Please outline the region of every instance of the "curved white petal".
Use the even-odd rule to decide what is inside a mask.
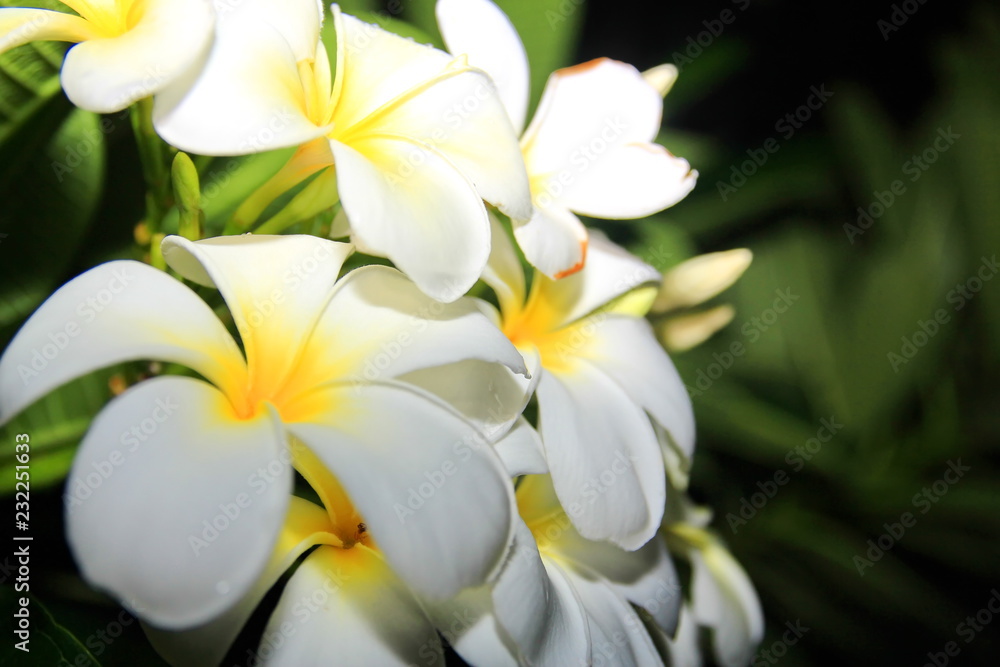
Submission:
[[[303,386],[337,379],[358,384],[400,377],[421,369],[475,360],[483,363],[502,364],[519,375],[528,373],[522,357],[509,341],[478,308],[474,300],[466,299],[446,304],[431,299],[399,272],[388,267],[370,266],[353,271],[342,279],[316,327],[303,356],[310,360],[309,366],[298,369]],[[511,401],[510,379],[504,379],[504,403]],[[467,376],[463,382],[476,381]],[[442,388],[442,392],[459,399]]]
[[[138,262],[125,260],[105,263],[80,275],[56,291],[32,316],[13,339],[0,359],[0,421],[5,421],[34,401],[68,381],[94,370],[127,360],[152,359],[179,363],[197,371],[230,395],[237,394],[245,383],[246,367],[236,343],[209,307],[189,289],[163,272]]]
[[[136,26],[116,37],[92,39],[78,45],[68,52],[61,73],[61,81],[68,98],[79,107],[99,113],[108,113],[121,110],[138,100],[155,94],[202,66],[211,46],[215,21],[212,4],[206,0],[148,0]]]
[[[407,137],[431,148],[442,155],[473,184],[481,197],[514,219],[527,219],[531,213],[531,196],[527,172],[517,138],[491,81],[480,71],[461,67],[457,64],[391,110],[368,122],[369,126],[360,134],[373,133]]]
[[[606,155],[610,148],[635,143],[652,141],[659,130],[662,114],[662,98],[632,65],[604,58],[600,58],[572,67],[556,71],[549,78],[537,111],[521,142],[529,172],[534,175],[566,173],[570,182],[583,175]]]
[[[301,354],[328,302],[343,263],[353,250],[353,246],[308,235],[273,236],[242,235],[219,237],[193,242],[178,236],[167,237],[162,244],[164,258],[171,267],[183,276],[197,283],[218,288],[227,302],[246,350],[251,386],[277,388],[302,359]]]
[[[419,659],[421,664],[444,665],[440,642],[433,627],[416,599],[376,552],[360,544],[350,549],[322,546],[308,556],[288,582],[264,632],[265,642],[258,650],[262,665],[273,667],[297,667],[328,664],[409,666]],[[266,643],[269,636],[280,638],[281,642]]]
[[[592,217],[610,219],[629,219],[647,216],[674,205],[686,196],[695,186],[698,173],[691,169],[687,160],[673,155],[662,146],[648,142],[611,147],[578,178],[572,181],[560,199],[561,203],[575,212]]]
[[[0,8],[0,53],[29,42],[46,40],[76,42],[94,38],[97,34],[92,25],[80,17],[61,12],[41,9],[14,7],[16,8]]]
[[[166,89],[157,97],[154,109],[154,124],[159,134],[169,143],[183,150],[203,155],[240,155],[302,144],[326,133],[326,128],[317,126],[307,114],[305,93],[296,62],[302,57],[298,52],[311,35],[318,35],[319,19],[314,0],[295,0],[294,4],[273,0],[245,0],[220,12],[215,43],[203,69],[197,78]],[[315,17],[313,22],[292,18],[307,15],[310,6]],[[317,41],[313,36],[309,56],[315,56]],[[299,9],[288,13],[289,4]]]
[[[720,664],[734,667],[747,664],[764,635],[763,614],[760,602],[752,583],[742,567],[724,546],[714,538],[704,550],[690,549],[690,555],[693,572],[692,591],[691,595],[694,615],[699,624],[711,627],[713,631],[713,653]]]
[[[519,665],[516,646],[495,620],[492,595],[489,584],[477,587],[465,589],[455,596],[446,600],[422,600],[431,620],[444,638],[466,663],[473,665],[487,665],[498,667],[512,667]]]
[[[592,580],[568,567],[564,568],[557,565],[567,578],[585,609],[590,635],[593,664],[609,664],[625,666],[642,665],[659,666],[663,664],[652,641],[639,617],[626,600],[602,579]]]
[[[465,587],[481,584],[496,568],[510,540],[514,494],[500,460],[473,426],[438,405],[431,397],[403,385],[372,384],[334,387],[306,397],[316,415],[311,421],[293,424],[287,428],[305,443],[337,478],[394,571],[417,590],[431,597],[446,598]]]
[[[352,231],[368,247],[389,258],[426,293],[439,301],[450,302],[465,294],[482,273],[490,252],[490,230],[485,207],[473,184],[436,150],[402,137],[379,137],[353,141],[351,146],[332,140],[342,205],[350,221]]]
[[[698,627],[689,604],[685,602],[681,608],[675,637],[666,639],[671,667],[701,667],[704,663],[698,640]]]
[[[585,266],[588,250],[588,231],[576,215],[569,211],[555,206],[545,206],[537,204],[530,219],[522,224],[514,224],[514,235],[528,262],[552,280],[564,279],[581,270]]]
[[[112,592],[125,606],[151,624],[170,630],[199,625],[230,608],[252,587],[266,565],[285,516],[293,478],[280,423],[268,412],[248,420],[238,420],[223,394],[198,379],[165,377],[143,382],[114,400],[99,414],[82,442],[66,485],[67,538],[84,577],[94,585]],[[256,471],[278,468],[266,484]]]
[[[548,472],[548,466],[545,460],[543,447],[537,431],[521,416],[512,428],[495,446],[497,452],[504,464],[510,476],[514,477],[531,474],[542,474]]]
[[[541,557],[531,532],[523,521],[517,521],[514,543],[502,570],[493,588],[493,597],[497,621],[505,628],[520,651],[524,665],[587,665],[589,640],[587,623],[579,601],[572,588],[559,571]]]
[[[424,84],[446,69],[453,60],[451,56],[431,46],[420,44],[340,12],[334,4],[334,18],[337,34],[337,60],[333,95],[336,100],[336,115],[338,124],[349,128],[363,121],[379,108],[389,104],[407,92]]]
[[[524,270],[513,243],[503,226],[494,214],[490,213],[491,239],[491,250],[489,259],[481,278],[496,293],[502,313],[506,316],[512,316],[524,306],[526,295],[526,284]]]
[[[520,134],[524,127],[528,105],[530,77],[527,55],[518,33],[506,15],[494,4],[488,0],[438,0],[436,7],[437,24],[448,49],[454,55],[467,55],[471,65],[487,72],[495,83],[502,101],[516,133]]]
[[[547,554],[554,554],[562,561],[572,563],[575,568],[593,578],[602,578],[630,602],[647,610],[661,627],[671,636],[674,632],[682,599],[682,593],[675,567],[666,548],[665,541],[657,536],[635,551],[625,551],[612,543],[589,540],[581,536],[564,517],[552,518],[559,509],[549,476],[533,476],[520,481],[517,491],[519,510],[530,519],[546,521],[545,529],[538,528],[540,548]]]
[[[660,282],[661,276],[657,270],[610,241],[598,230],[591,230],[585,269],[559,280],[552,280],[542,277],[536,277],[538,284],[536,297],[545,302],[553,313],[559,313],[559,321],[564,324],[570,323],[608,304],[617,298],[641,286]]]
[[[561,503],[582,535],[593,540],[609,540],[629,550],[638,549],[654,535],[662,517],[665,498],[665,475],[662,454],[648,417],[611,378],[583,361],[557,374],[544,370],[538,386],[539,426],[554,487]]]
[[[601,320],[595,334],[587,339],[577,352],[580,357],[588,360],[617,382],[624,391],[666,429],[686,457],[692,456],[695,443],[695,422],[691,401],[683,382],[670,358],[657,341],[651,326],[645,319],[610,314]]]
[[[159,629],[144,623],[143,630],[158,653],[171,664],[189,667],[217,667],[267,592],[305,551],[317,544],[334,544],[338,542],[331,532],[332,528],[327,512],[322,507],[292,495],[289,502],[288,513],[270,560],[252,588],[229,610],[205,624],[191,629],[173,632]],[[281,641],[282,635],[263,636],[262,647]]]

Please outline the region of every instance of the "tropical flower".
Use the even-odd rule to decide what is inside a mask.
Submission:
[[[530,263],[551,278],[558,278],[582,269],[587,255],[588,232],[575,213],[599,218],[620,219],[644,217],[679,202],[694,187],[697,175],[684,159],[673,156],[663,147],[652,143],[659,131],[662,114],[661,89],[653,85],[664,81],[663,68],[646,80],[633,66],[604,57],[554,72],[549,78],[536,113],[521,137],[521,146],[530,181],[533,211],[529,218],[513,215],[515,237]],[[490,0],[437,0],[438,26],[451,53],[467,55],[471,64],[490,72],[517,133],[524,129],[529,95],[528,65],[524,47],[508,18]]]
[[[655,326],[662,342],[671,351],[684,351],[700,344],[717,331],[730,323],[736,314],[731,305],[725,304],[697,311],[691,309],[707,301],[734,284],[749,266],[752,260],[752,252],[746,249],[736,249],[727,251],[698,255],[679,264],[665,273],[659,292],[650,310],[650,314],[659,318]]]
[[[503,465],[473,425],[430,394],[392,379],[419,368],[472,359],[525,371],[518,353],[472,302],[442,304],[428,298],[394,268],[364,267],[335,280],[352,246],[309,236],[241,236],[198,241],[169,236],[162,245],[167,264],[187,279],[219,290],[232,315],[243,351],[210,308],[188,288],[161,271],[130,260],[99,265],[63,286],[29,319],[0,359],[0,419],[5,420],[64,382],[102,366],[133,359],[155,359],[184,365],[204,378],[170,375],[142,382],[115,398],[96,418],[82,442],[67,483],[68,540],[85,577],[157,627],[176,630],[206,622],[229,608],[258,581],[286,516],[295,467],[303,468],[315,458],[333,474],[391,569],[417,591],[441,598],[483,581],[500,561],[512,535],[512,492]],[[344,528],[341,506],[330,503]]]
[[[214,17],[213,5],[207,0],[62,0],[75,14],[35,8],[0,8],[0,52],[34,41],[54,40],[77,43],[66,55],[61,74],[62,86],[71,102],[80,108],[99,113],[119,111],[139,100],[155,94],[188,76],[202,64],[212,44]]]
[[[495,220],[492,257],[483,278],[496,292],[500,307],[496,322],[524,356],[532,378],[536,377],[539,429],[555,491],[580,534],[588,539],[612,541],[629,550],[646,544],[660,526],[665,498],[665,468],[659,438],[667,438],[689,457],[694,445],[694,424],[690,400],[679,375],[644,318],[661,274],[594,231],[591,235],[590,257],[584,270],[556,281],[536,272],[528,295],[523,271],[507,232]]]
[[[251,664],[295,665],[336,663],[366,665],[417,664],[444,665],[442,644],[421,600],[392,569],[336,479],[315,459],[303,463],[300,470],[321,498],[325,508],[298,497],[291,497],[287,518],[267,567],[249,592],[222,615],[201,626],[188,630],[172,632],[145,626],[146,632],[157,651],[171,664],[189,667],[218,665],[266,593],[298,559],[316,545],[290,576],[263,632]]]
[[[612,544],[587,540],[578,534],[557,498],[547,475],[530,474],[518,481],[516,496],[520,517],[512,549],[495,581],[490,586],[487,602],[474,603],[474,594],[465,593],[464,605],[482,610],[480,619],[452,642],[458,652],[471,664],[524,664],[535,665],[574,664],[659,665],[663,664],[646,625],[632,605],[647,611],[659,633],[670,637],[676,631],[682,596],[676,571],[662,539],[653,539],[637,551],[624,551]],[[446,618],[448,614],[437,612],[437,617]]]
[[[690,601],[685,605],[696,625],[710,630],[712,655],[717,663],[726,667],[738,667],[749,664],[757,646],[763,638],[764,622],[761,604],[749,576],[718,536],[707,528],[713,513],[707,508],[695,506],[687,497],[678,495],[675,502],[671,503],[664,525],[664,530],[670,550],[689,562],[691,569]],[[697,655],[697,647],[680,635],[672,648],[679,655],[690,656]]]
[[[314,214],[335,204],[338,194],[356,243],[367,252],[389,258],[430,296],[450,303],[466,292],[476,282],[488,258],[490,230],[483,198],[516,218],[530,215],[527,179],[516,138],[487,75],[429,46],[423,46],[333,10],[337,47],[333,65],[320,37],[322,14],[314,0],[248,0],[219,17],[216,45],[202,75],[191,87],[163,97],[153,116],[162,138],[186,151],[208,155],[237,155],[290,146],[300,147],[287,165],[237,212],[241,225],[249,225],[278,194],[320,172],[299,196],[311,202]]]

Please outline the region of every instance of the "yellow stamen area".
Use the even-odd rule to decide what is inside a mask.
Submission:
[[[511,342],[518,347],[534,347],[538,350],[543,367],[554,371],[569,370],[577,353],[593,333],[595,323],[586,318],[563,326],[565,313],[545,297],[544,282],[550,280],[541,274],[537,274],[526,304],[520,310],[510,313],[504,313],[502,330]]]
[[[62,2],[91,24],[96,33],[105,38],[117,37],[131,30],[141,19],[146,9],[146,0],[115,0],[111,3],[89,0],[62,0]]]

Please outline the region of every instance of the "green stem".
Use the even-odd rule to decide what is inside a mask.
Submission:
[[[292,225],[312,217],[334,206],[339,201],[335,170],[328,169],[321,172],[280,211],[262,224],[253,232],[257,234],[278,234]]]
[[[152,98],[146,98],[137,102],[131,109],[131,120],[147,187],[146,206],[146,221],[151,233],[155,234],[160,231],[162,220],[172,204],[172,197],[167,159],[170,148],[157,134],[152,124]]]

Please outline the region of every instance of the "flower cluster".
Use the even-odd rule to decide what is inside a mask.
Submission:
[[[35,312],[0,357],[0,420],[5,421],[71,379],[112,364],[153,359],[168,369],[127,389],[100,411],[81,443],[66,485],[67,538],[84,577],[138,615],[156,649],[172,664],[218,664],[268,591],[285,581],[254,658],[262,664],[443,664],[444,640],[471,664],[698,664],[698,627],[711,629],[714,658],[722,664],[745,664],[762,634],[761,611],[749,580],[685,495],[695,438],[691,401],[647,314],[702,302],[734,282],[749,261],[748,254],[712,256],[663,276],[578,218],[637,219],[675,204],[694,187],[697,172],[655,142],[665,95],[677,73],[668,65],[643,73],[624,63],[602,58],[553,73],[528,124],[528,59],[512,23],[490,0],[438,0],[437,17],[448,53],[389,32],[311,0],[173,0],[65,0],[72,12],[0,8],[0,49],[39,39],[71,41],[61,78],[71,102],[94,113],[133,108],[164,146],[143,158],[174,154],[172,192],[143,224],[155,241],[148,262],[118,260],[97,266],[64,285]],[[291,148],[289,161],[245,198],[219,236],[202,238],[197,174],[187,155],[238,156]],[[281,232],[320,216],[328,235]],[[702,316],[686,347],[725,324]],[[354,252],[389,261],[344,271]],[[66,341],[35,364],[55,331]],[[678,575],[673,557],[690,561],[690,582]],[[495,299],[468,296],[479,280]],[[100,303],[77,322],[80,303]]]

